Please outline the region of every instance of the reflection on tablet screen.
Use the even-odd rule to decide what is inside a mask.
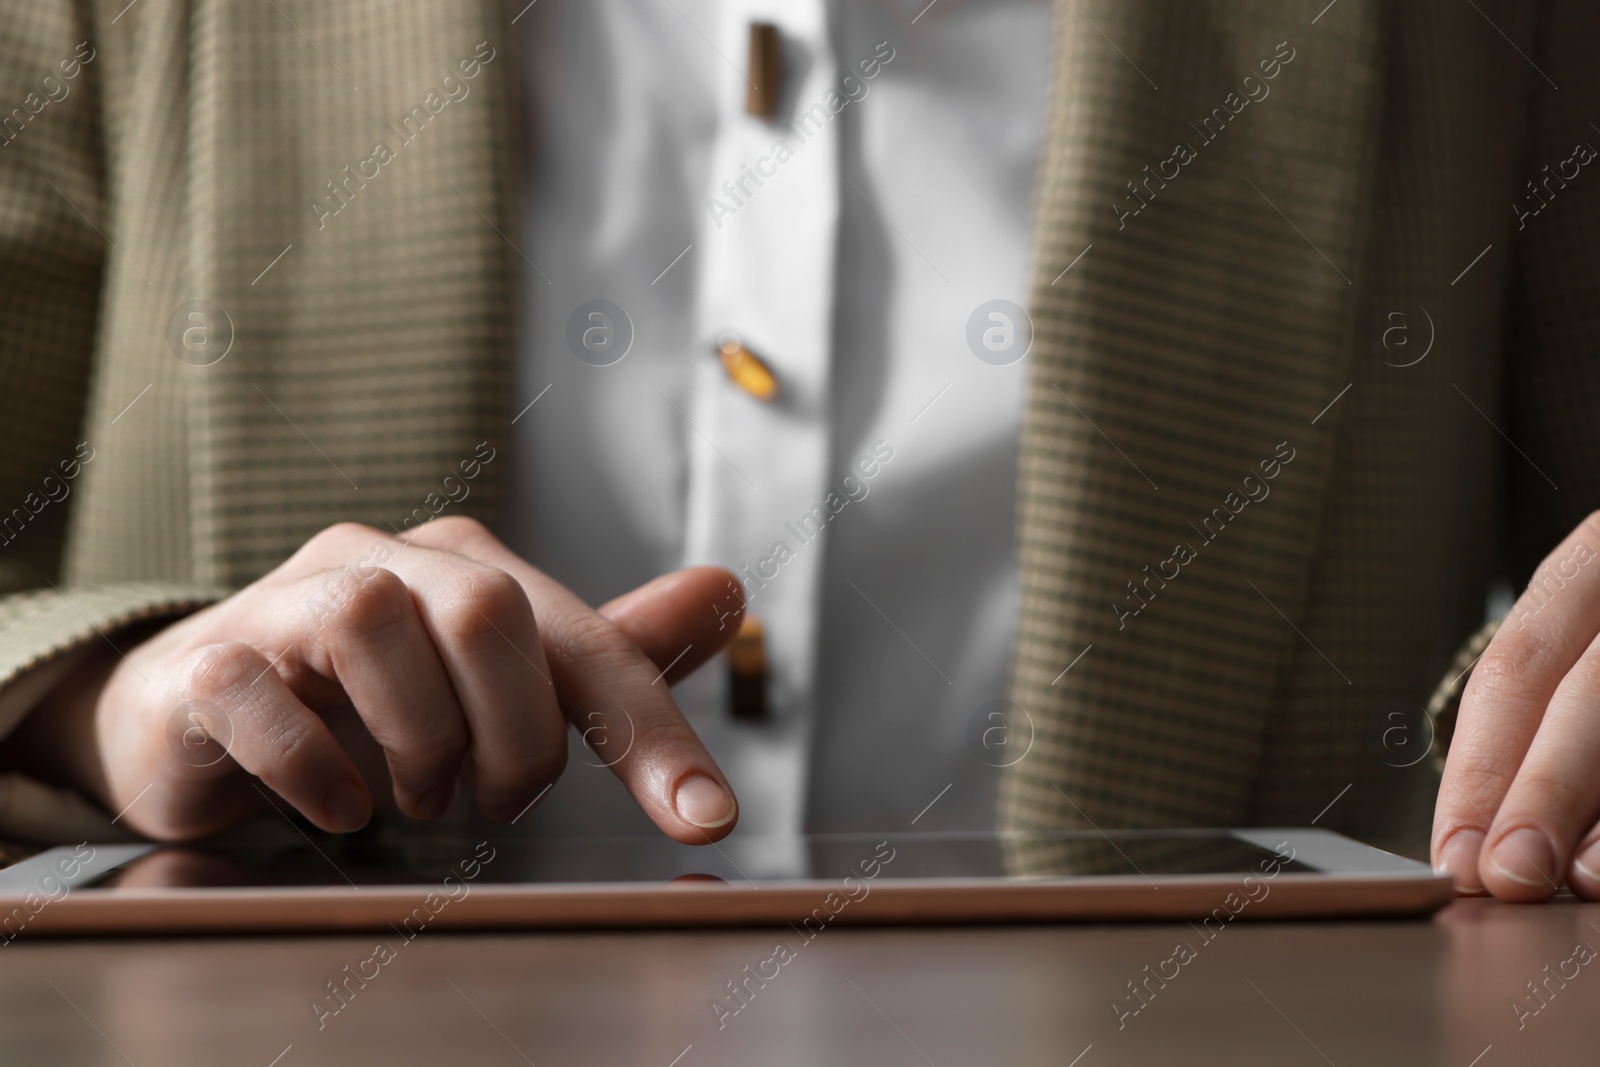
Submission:
[[[120,866],[94,884],[109,887],[362,887],[437,883],[446,876],[467,877],[479,884],[665,883],[675,881],[722,881],[734,884],[803,880],[837,880],[849,875],[902,879],[969,879],[1256,873],[1271,869],[1310,872],[1285,845],[1277,853],[1218,830],[1177,832],[1068,832],[1016,834],[882,834],[823,835],[785,841],[734,836],[714,846],[684,846],[662,837],[525,838],[476,840],[435,832],[408,834],[307,835],[294,840],[230,839],[200,845],[157,847]]]

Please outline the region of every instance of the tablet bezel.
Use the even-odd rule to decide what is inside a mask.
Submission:
[[[405,938],[427,930],[547,929],[784,925],[947,923],[1187,920],[1219,925],[1244,920],[1325,917],[1424,916],[1447,904],[1454,892],[1447,874],[1319,828],[1243,828],[1224,832],[1270,852],[1286,841],[1295,859],[1320,870],[1187,875],[881,879],[868,892],[843,904],[838,879],[768,880],[752,886],[709,881],[591,883],[480,884],[433,911],[429,883],[367,887],[105,888],[88,885],[147,845],[94,845],[96,862],[79,864],[62,895],[29,904],[14,883],[58,867],[62,850],[51,850],[0,872],[0,938],[63,934],[147,934],[253,932],[372,932]],[[888,835],[891,840],[939,835]],[[1196,831],[1148,831],[1152,836]]]

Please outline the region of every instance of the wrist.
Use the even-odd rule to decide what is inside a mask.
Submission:
[[[96,729],[96,712],[101,694],[120,660],[116,650],[99,641],[99,647],[85,647],[38,669],[58,676],[0,745],[0,766],[51,784],[70,788],[102,804],[107,797],[106,780]]]

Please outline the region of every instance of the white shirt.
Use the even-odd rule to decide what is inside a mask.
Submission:
[[[1016,610],[1014,494],[1027,330],[1014,340],[980,306],[997,299],[1024,305],[1029,263],[1032,196],[1047,84],[1049,16],[1047,0],[580,0],[545,0],[519,17],[527,75],[530,157],[520,249],[528,258],[517,409],[514,488],[502,531],[511,547],[595,604],[681,565],[714,562],[741,574],[768,639],[770,717],[760,725],[732,722],[724,706],[725,668],[719,659],[676,689],[677,700],[740,796],[740,835],[852,829],[992,827],[999,760],[968,742],[1004,689]],[[575,746],[569,772],[529,820],[540,833],[644,832],[649,825],[592,752]],[[779,26],[784,74],[776,114],[766,119],[744,113],[749,23]],[[737,337],[776,371],[782,396],[765,405],[733,385],[714,356],[718,339]],[[984,332],[1003,352],[980,359],[967,337]]]

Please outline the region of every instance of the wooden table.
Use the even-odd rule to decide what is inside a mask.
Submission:
[[[1206,941],[1188,925],[825,930],[806,944],[790,929],[695,933],[422,935],[387,962],[363,965],[376,976],[319,1024],[311,1003],[335,979],[373,957],[374,938],[21,941],[0,948],[0,1064],[101,1065],[505,1064],[697,1067],[710,1064],[1039,1065],[1229,1064],[1489,1067],[1600,1063],[1600,961],[1580,963],[1600,948],[1600,905],[1511,906],[1465,900],[1430,922],[1238,924]],[[708,1001],[772,954],[780,940],[796,952],[720,1029]],[[1171,976],[1135,1015],[1127,983],[1147,978],[1146,965]],[[1523,983],[1542,981],[1548,991],[1541,1007]],[[1166,963],[1182,941],[1193,955],[1184,963]]]

